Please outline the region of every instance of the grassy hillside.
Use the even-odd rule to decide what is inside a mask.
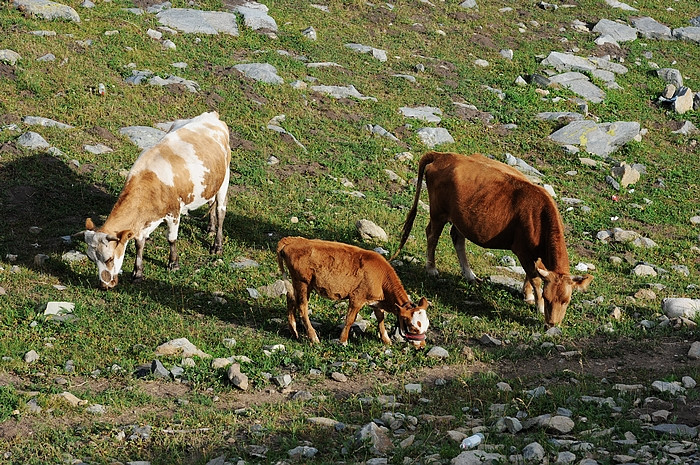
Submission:
[[[313,463],[360,463],[374,454],[351,440],[356,430],[389,410],[421,418],[415,429],[395,437],[388,463],[447,463],[460,452],[445,431],[493,424],[490,405],[503,402],[510,416],[521,410],[533,417],[565,407],[574,411],[576,437],[589,430],[633,431],[641,443],[655,444],[655,437],[642,427],[633,396],[620,396],[621,415],[580,402],[581,395],[616,396],[612,383],[643,384],[648,390],[652,380],[700,379],[699,363],[685,356],[698,333],[695,325],[659,324],[662,297],[699,297],[700,231],[689,219],[700,213],[697,135],[673,134],[686,120],[700,126],[698,110],[679,115],[657,101],[665,86],[655,67],[680,69],[686,86],[700,91],[700,44],[641,38],[617,46],[596,46],[597,33],[576,30],[574,20],[591,28],[601,19],[628,21],[647,15],[675,30],[700,13],[696,2],[636,1],[634,13],[591,0],[548,3],[478,1],[478,9],[462,8],[457,1],[378,3],[332,0],[319,5],[301,1],[267,1],[278,28],[276,38],[250,30],[238,16],[239,36],[164,32],[162,40],[150,39],[147,30],[162,30],[154,13],[137,15],[125,9],[149,4],[115,0],[84,9],[78,1],[63,2],[77,10],[81,23],[34,18],[5,1],[0,7],[0,47],[20,54],[17,64],[0,63],[0,405],[0,453],[8,463],[104,463],[146,460],[154,464],[205,463],[222,454],[256,464],[288,459],[287,451],[305,443],[319,449]],[[395,250],[413,192],[418,160],[427,149],[415,131],[424,126],[446,128],[456,141],[436,148],[463,153],[481,152],[502,161],[508,152],[537,168],[556,191],[572,264],[593,264],[595,279],[587,293],[574,295],[559,336],[544,336],[543,318],[509,289],[488,281],[476,286],[463,281],[447,231],[438,246],[439,279],[424,274],[426,212],[421,209],[397,270],[410,296],[431,300],[428,347],[441,346],[450,356],[438,360],[400,344],[383,347],[368,309],[369,330],[352,337],[346,348],[334,343],[347,306],[313,296],[311,305],[322,343],[316,346],[289,336],[284,297],[251,297],[250,291],[280,279],[273,250],[281,236],[298,235]],[[120,286],[110,292],[98,291],[95,264],[66,259],[67,251],[85,252],[85,244],[64,238],[81,230],[89,216],[101,225],[115,202],[139,149],[118,131],[127,126],[150,126],[215,110],[230,127],[233,154],[223,257],[210,257],[204,209],[182,220],[179,241],[180,271],[166,271],[168,243],[160,227],[145,246],[145,282],[132,285],[133,247],[129,247]],[[548,73],[540,63],[551,51],[608,57],[630,69],[615,78],[621,89],[607,89],[603,103],[589,104],[589,118],[598,122],[637,121],[646,132],[608,157],[568,153],[547,137],[563,124],[538,120],[543,111],[579,111],[572,91],[559,87],[518,86],[515,78]],[[167,368],[184,365],[181,357],[155,357],[156,346],[183,336],[213,357],[247,356],[252,361],[241,364],[252,385],[246,393],[231,386],[224,369],[197,358],[177,381],[134,377],[134,370],[159,358]],[[549,434],[539,430],[515,435],[489,429],[488,443],[507,456],[535,440],[545,443]],[[511,251],[489,251],[467,244],[472,268],[480,277],[508,273],[496,268]],[[196,81],[200,91],[125,82],[135,69]],[[639,182],[618,192],[605,181],[613,164],[623,161],[646,166]],[[597,232],[615,227],[632,230],[658,243],[653,249],[596,240]],[[232,68],[239,63],[270,63],[285,83],[277,85],[255,82]],[[389,243],[363,243],[354,225],[367,218],[387,231]],[[403,117],[398,108],[426,105],[443,110],[439,125]],[[309,89],[312,85],[350,86],[375,100],[337,99]],[[75,319],[57,323],[42,315],[48,301],[73,301]],[[28,130],[40,133],[56,151],[23,149],[17,139]],[[688,408],[671,409],[678,422],[698,426],[690,413],[700,399],[697,389],[686,392]],[[173,7],[227,11],[226,2],[175,0]],[[606,437],[594,441],[612,454],[590,454],[604,464],[626,450]],[[41,116],[74,126],[70,129],[25,125],[24,116]],[[641,261],[668,271],[655,278],[633,276],[630,271]],[[349,42],[386,50],[387,62],[348,49]],[[304,146],[267,128],[269,120],[284,114],[281,126]],[[345,425],[328,429],[308,423],[308,417],[330,417]],[[379,394],[396,394],[403,405],[388,408],[377,401]],[[88,403],[73,407],[58,396],[67,390]],[[83,147],[102,143],[114,151],[94,156]],[[291,386],[281,389],[268,377],[291,374]],[[486,333],[504,342],[494,349],[477,342]],[[529,399],[523,391],[546,385],[547,396]],[[377,124],[397,137],[398,142],[367,130]],[[422,382],[421,395],[405,393],[404,383]],[[561,198],[578,198],[590,210],[569,207]],[[231,264],[251,258],[260,266],[240,269]],[[300,389],[312,392],[312,400],[290,399]],[[287,350],[265,355],[265,348],[283,343]],[[40,360],[27,364],[23,356],[34,349]],[[647,299],[637,293],[651,284],[655,295]],[[132,437],[135,428],[148,426],[150,435]],[[454,415],[445,424],[424,415]],[[513,392],[498,391],[498,381],[510,382]],[[318,33],[315,41],[302,34],[310,25]],[[102,414],[85,411],[95,403],[106,407]],[[335,371],[349,377],[345,384],[330,378]],[[580,156],[596,159],[594,168],[580,162]],[[552,461],[559,447],[546,443]],[[268,447],[263,459],[252,445]],[[175,50],[163,47],[165,38],[175,42]],[[687,267],[688,275],[673,270],[678,264]],[[324,61],[341,66],[308,67]],[[412,433],[413,444],[397,445]],[[51,52],[54,61],[37,60]]]

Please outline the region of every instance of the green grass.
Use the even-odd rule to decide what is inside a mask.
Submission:
[[[128,14],[129,1],[118,0],[87,9],[70,0],[83,22],[46,21],[24,15],[6,2],[0,9],[1,46],[23,56],[16,66],[0,70],[0,207],[0,401],[0,456],[12,463],[30,464],[148,460],[153,464],[204,463],[222,454],[257,464],[289,459],[286,451],[307,442],[320,450],[315,463],[359,462],[373,457],[368,447],[353,442],[354,430],[391,409],[361,398],[395,393],[404,404],[392,410],[409,415],[454,415],[456,420],[446,425],[419,420],[413,445],[391,453],[390,464],[436,456],[448,462],[461,451],[443,432],[482,423],[490,428],[487,442],[506,455],[537,439],[554,456],[557,450],[540,430],[512,436],[494,430],[490,405],[503,402],[510,416],[553,414],[559,406],[574,410],[576,434],[613,427],[616,438],[631,430],[643,444],[657,440],[633,417],[634,399],[611,390],[621,373],[586,373],[583,367],[649,356],[657,365],[632,364],[624,379],[644,383],[700,376],[696,363],[661,362],[654,355],[660,346],[686,351],[696,329],[640,328],[641,319],[657,321],[662,297],[698,297],[698,229],[688,219],[698,213],[697,137],[671,134],[678,122],[689,120],[700,127],[697,110],[679,116],[655,103],[664,86],[652,67],[679,67],[689,88],[699,89],[697,43],[640,39],[623,45],[628,72],[615,78],[623,90],[608,90],[604,103],[590,105],[591,116],[603,121],[637,121],[649,132],[591,168],[547,139],[560,125],[535,119],[539,111],[577,111],[571,92],[554,88],[544,101],[533,86],[517,87],[515,78],[545,71],[539,63],[549,52],[576,49],[581,57],[596,52],[595,35],[576,32],[569,26],[575,18],[593,25],[601,18],[627,20],[636,14],[581,0],[576,8],[542,9],[530,2],[515,1],[511,12],[499,13],[500,3],[482,0],[477,11],[466,11],[453,2],[385,4],[329,1],[330,14],[299,1],[265,1],[280,28],[277,40],[248,30],[239,20],[240,36],[164,34],[178,46],[169,52],[145,33],[160,26],[152,14]],[[447,348],[450,356],[438,361],[402,345],[382,346],[368,308],[361,313],[370,323],[367,333],[353,336],[346,348],[335,343],[346,306],[313,296],[310,303],[322,342],[318,347],[290,338],[284,298],[250,298],[247,289],[269,285],[279,278],[274,251],[280,237],[297,234],[395,251],[406,210],[412,203],[418,159],[426,149],[413,132],[424,123],[402,117],[399,106],[436,105],[456,143],[438,148],[463,153],[481,152],[502,160],[507,151],[539,168],[557,192],[572,263],[593,263],[595,279],[587,293],[574,295],[559,337],[543,336],[542,317],[510,291],[487,281],[479,285],[464,283],[447,231],[437,247],[438,280],[424,273],[426,213],[420,210],[397,271],[411,297],[431,299],[429,344]],[[96,290],[95,266],[88,261],[68,262],[61,257],[70,249],[86,251],[83,242],[65,243],[60,239],[83,229],[87,216],[103,223],[139,150],[118,132],[124,126],[147,126],[216,109],[240,143],[234,148],[223,257],[210,257],[204,210],[183,219],[178,243],[181,270],[172,274],[165,269],[168,247],[162,227],[153,234],[145,249],[145,281],[137,286],[129,281],[134,247],[129,248],[120,285],[112,293]],[[205,359],[185,369],[181,382],[133,378],[133,370],[152,361],[158,344],[183,336],[214,357],[248,356],[241,369],[250,377],[250,393],[240,393]],[[675,29],[697,14],[692,2],[676,2],[671,12],[658,0],[637,0],[634,7]],[[200,93],[125,83],[134,68],[198,81]],[[645,164],[647,171],[633,189],[613,190],[604,180],[616,161]],[[230,69],[242,61],[274,64],[286,84],[273,86],[248,81]],[[614,227],[635,230],[657,242],[655,249],[600,243],[595,233]],[[338,100],[287,84],[302,79],[309,85],[351,85],[379,101]],[[476,275],[487,278],[509,251],[486,251],[470,244],[467,250]],[[15,150],[15,139],[24,131],[37,131],[64,155]],[[74,301],[76,320],[58,325],[42,316],[47,301]],[[354,224],[363,217],[381,225],[390,236],[387,244],[362,243]],[[107,409],[104,416],[94,416],[55,397],[65,390]],[[493,115],[491,123],[461,119],[453,101],[465,102]],[[621,397],[621,414],[578,401],[582,395]],[[72,130],[25,126],[20,119],[27,115],[48,117],[75,126]],[[641,260],[670,271],[658,279],[632,278],[630,270]],[[546,341],[581,351],[580,362],[560,371],[558,349],[543,345]],[[282,125],[306,147],[306,151],[265,128],[271,118],[284,114]],[[351,41],[387,50],[385,64],[344,47]],[[651,281],[665,285],[652,302],[630,299]],[[340,393],[329,377],[335,370],[344,373],[358,392]],[[305,420],[313,415],[334,418],[347,426],[338,430],[314,426]],[[294,377],[290,392],[282,393],[266,378],[287,372]],[[375,135],[364,128],[377,123],[400,138],[400,144]],[[499,348],[485,348],[476,341],[485,333],[507,342]],[[152,426],[151,439],[129,440],[134,426]],[[561,197],[580,198],[590,211],[568,210]],[[97,157],[82,146],[102,142],[115,150]],[[304,387],[316,396],[310,401],[290,401],[287,396]],[[238,270],[229,266],[240,258],[256,259],[260,267]],[[627,452],[608,438],[586,439],[617,453]],[[421,396],[406,396],[403,384],[424,381]],[[334,61],[343,67],[309,69],[299,55],[311,62]],[[439,373],[447,366],[446,385],[430,384],[426,373]],[[270,448],[265,459],[248,454],[250,443]],[[522,392],[544,385],[549,393],[531,400]],[[284,343],[287,352],[265,356],[264,347]],[[199,9],[224,9],[222,1],[197,2]],[[27,365],[22,358],[29,349],[38,351],[40,360]],[[163,357],[165,367],[184,366],[181,357]],[[407,185],[389,181],[384,169],[395,171]],[[313,42],[301,34],[312,25],[320,38]],[[43,411],[33,415],[25,404],[34,398]],[[500,57],[502,47],[515,50],[512,62]],[[513,392],[497,391],[496,382],[509,381]],[[673,265],[687,265],[688,278],[671,270]],[[53,63],[35,61],[48,52],[57,56]],[[42,267],[33,261],[39,252],[50,257]],[[56,36],[32,36],[35,30],[55,30]],[[396,161],[396,154],[413,152],[412,161]],[[609,316],[616,305],[624,314],[619,322]],[[476,57],[490,61],[488,69],[473,65]],[[65,373],[65,361],[74,360],[75,373]],[[391,75],[414,74],[416,84]],[[503,102],[484,86],[503,90]],[[98,83],[106,84],[106,96],[95,94]],[[690,390],[686,399],[697,404],[697,390]],[[189,64],[183,71],[170,65],[179,60]],[[612,255],[624,258],[621,265],[609,263]],[[237,339],[233,349],[223,344],[226,338]],[[16,123],[21,132],[3,128]]]

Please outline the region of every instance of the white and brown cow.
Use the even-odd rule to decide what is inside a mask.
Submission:
[[[571,276],[562,221],[554,201],[543,188],[534,184],[513,167],[477,154],[466,156],[453,153],[427,152],[419,162],[417,186],[414,202],[405,222],[397,255],[408,238],[416,215],[423,177],[427,184],[430,206],[430,220],[426,229],[427,243],[426,271],[431,275],[438,275],[435,265],[435,247],[446,223],[452,223],[450,234],[459,260],[463,276],[470,281],[479,280],[469,266],[465,251],[465,238],[482,247],[497,249],[509,249],[515,253],[526,273],[523,289],[526,301],[536,303],[538,310],[544,314],[546,324],[553,327],[563,320],[573,289],[585,290],[594,276]],[[541,280],[545,284],[540,288]]]
[[[312,289],[324,297],[334,300],[349,299],[349,305],[344,326],[339,339],[340,343],[347,344],[350,329],[362,307],[367,304],[373,307],[378,323],[380,337],[385,344],[391,344],[384,322],[385,311],[396,315],[400,334],[417,348],[425,348],[425,334],[429,325],[427,314],[428,300],[424,297],[416,304],[411,302],[392,266],[379,253],[343,243],[307,239],[300,237],[285,237],[279,241],[277,248],[278,264],[282,273],[286,275],[285,266],[289,271],[291,282],[286,281],[289,329],[298,338],[295,316],[299,312],[312,343],[318,343],[319,339],[309,320],[308,311],[308,302]]]
[[[222,253],[223,225],[227,204],[227,192],[230,175],[229,166],[231,158],[228,127],[215,112],[209,112],[188,120],[179,120],[174,122],[169,132],[154,146],[143,151],[135,162],[129,173],[124,187],[109,216],[102,227],[96,229],[92,220],[88,217],[84,233],[88,257],[97,264],[100,288],[110,289],[117,285],[128,241],[133,238],[135,242],[136,254],[132,278],[137,282],[143,279],[143,251],[146,240],[159,224],[165,221],[168,229],[167,238],[170,244],[168,267],[172,271],[179,268],[176,240],[181,216],[208,203],[210,207],[209,216],[209,233],[216,235],[210,252],[218,254]]]

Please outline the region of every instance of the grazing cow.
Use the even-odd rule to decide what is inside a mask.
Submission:
[[[427,314],[428,300],[423,296],[417,305],[411,302],[396,273],[384,257],[376,252],[341,243],[319,240],[311,240],[300,237],[285,237],[278,242],[277,254],[280,271],[285,274],[285,264],[292,282],[286,281],[288,318],[290,330],[298,338],[295,315],[298,311],[312,343],[318,343],[319,339],[309,320],[308,311],[308,302],[311,291],[316,290],[321,296],[334,300],[349,299],[349,304],[345,324],[339,339],[342,344],[347,344],[350,329],[362,307],[367,304],[373,307],[378,323],[380,337],[385,344],[392,344],[384,324],[384,311],[395,314],[400,334],[417,348],[425,348],[425,334],[429,325]]]
[[[169,132],[154,146],[143,151],[135,162],[128,175],[125,185],[105,224],[97,230],[91,218],[87,219],[84,234],[88,257],[97,264],[101,289],[110,289],[117,285],[128,241],[133,238],[135,242],[136,255],[132,277],[136,283],[143,279],[143,252],[145,241],[161,222],[165,221],[168,229],[167,237],[170,244],[168,267],[172,271],[179,268],[178,256],[175,243],[177,238],[180,216],[209,203],[209,233],[216,235],[210,252],[218,254],[222,253],[223,223],[227,205],[227,192],[230,175],[229,166],[231,158],[228,126],[219,119],[217,112],[209,112],[188,120],[179,120],[174,122]]]
[[[463,276],[470,281],[479,281],[469,266],[465,251],[465,238],[482,247],[497,249],[509,249],[515,253],[526,273],[523,291],[527,302],[536,303],[548,326],[557,325],[563,320],[573,289],[585,290],[594,276],[571,276],[562,220],[551,196],[541,187],[534,184],[514,168],[478,154],[467,156],[451,153],[428,152],[419,161],[417,187],[413,205],[407,216],[396,256],[404,245],[410,233],[416,215],[423,177],[425,176],[430,202],[430,220],[426,229],[427,243],[426,271],[431,275],[438,275],[435,265],[435,248],[446,222],[452,223],[450,234],[459,260]],[[543,290],[539,287],[544,280]]]

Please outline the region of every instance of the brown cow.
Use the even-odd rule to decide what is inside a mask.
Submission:
[[[417,305],[411,302],[396,273],[386,259],[376,252],[341,243],[319,240],[311,240],[300,237],[285,237],[280,240],[277,247],[277,254],[280,271],[285,274],[285,264],[292,282],[286,281],[289,329],[298,338],[295,316],[298,310],[312,343],[318,343],[319,339],[309,320],[308,311],[308,302],[311,291],[315,290],[322,296],[334,300],[349,299],[349,304],[345,324],[339,339],[341,344],[347,344],[350,329],[362,307],[366,304],[373,306],[378,323],[380,337],[385,344],[392,344],[384,324],[384,311],[397,315],[397,324],[400,334],[417,348],[425,348],[425,334],[429,325],[427,314],[428,300],[423,296]]]
[[[450,234],[459,260],[463,276],[470,281],[479,280],[470,268],[465,251],[465,238],[482,247],[512,250],[518,258],[526,273],[523,289],[526,301],[536,303],[539,311],[543,313],[548,326],[557,325],[563,320],[573,289],[585,290],[594,276],[571,276],[569,272],[569,260],[566,248],[562,221],[553,199],[543,188],[534,184],[513,167],[477,154],[467,156],[451,153],[428,152],[419,161],[417,187],[413,205],[407,216],[396,256],[404,245],[410,233],[416,215],[423,177],[425,176],[430,202],[430,220],[426,229],[427,243],[426,271],[431,275],[438,275],[435,265],[435,248],[446,222],[452,223]],[[544,280],[543,290],[539,287]]]

